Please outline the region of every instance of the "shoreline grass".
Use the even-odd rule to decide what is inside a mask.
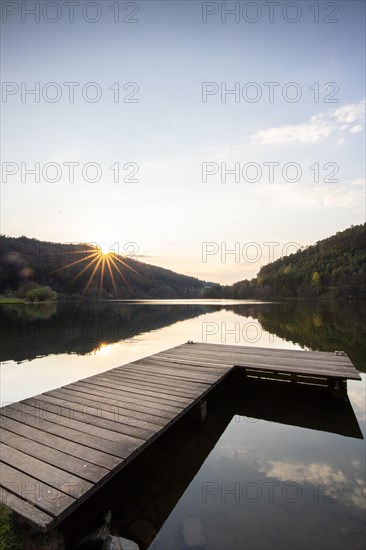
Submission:
[[[24,537],[16,528],[14,520],[14,515],[12,511],[4,504],[0,502],[0,550],[22,550],[24,547]]]
[[[14,297],[9,297],[1,295],[0,296],[0,304],[21,304],[25,303],[25,299]]]

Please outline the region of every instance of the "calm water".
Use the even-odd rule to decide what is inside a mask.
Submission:
[[[249,548],[258,549],[307,549],[314,548],[339,549],[364,548],[365,538],[365,499],[363,441],[345,438],[341,436],[261,420],[249,422],[247,417],[235,415],[230,422],[225,431],[168,517],[151,546],[151,550],[180,548],[237,549]]]
[[[226,390],[210,407],[209,419],[201,431],[186,425],[178,426],[124,474],[106,487],[104,496],[97,496],[112,512],[115,533],[138,540],[141,548],[162,549],[279,549],[289,548],[350,549],[363,548],[365,541],[365,375],[361,382],[349,382],[349,402],[335,404],[320,390],[301,389],[294,395],[281,383],[281,389],[271,383],[255,383]],[[107,303],[40,307],[22,306],[1,306],[0,311],[1,333],[1,400],[3,404],[25,398],[190,340],[293,349],[345,350],[361,372],[365,372],[365,310],[359,304],[309,303],[270,304],[226,302],[173,302],[165,303]]]

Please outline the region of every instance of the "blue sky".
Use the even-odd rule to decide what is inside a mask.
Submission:
[[[22,2],[6,2],[19,11],[12,15],[2,14],[2,233],[14,236],[23,235],[60,242],[98,242],[105,248],[119,242],[120,251],[127,242],[137,243],[140,259],[201,278],[227,283],[253,276],[269,259],[270,242],[277,258],[290,242],[302,247],[364,220],[365,3],[361,1],[319,2],[319,23],[314,22],[314,2],[279,2],[270,23],[266,2],[256,2],[258,21],[250,23],[243,18],[255,19],[254,7],[245,2],[226,2],[228,8],[239,5],[238,22],[230,15],[222,22],[225,2],[174,1],[112,2],[106,0],[88,8],[86,17],[93,18],[99,9],[100,20],[92,24],[84,19],[81,10],[88,2],[78,2],[72,24],[64,2],[58,1],[60,20],[54,23],[47,21],[57,15],[51,4],[40,16],[40,23],[22,12]],[[111,167],[117,163],[123,178],[137,165],[136,182],[114,182]],[[121,20],[138,7],[134,23],[113,21],[112,5],[119,4]],[[52,183],[52,166],[44,179],[41,169],[53,162],[61,168],[60,180]],[[93,168],[83,177],[82,168],[88,163],[98,164],[102,175],[93,183]],[[39,103],[29,94],[22,101],[21,90],[34,88],[37,81],[40,88]],[[40,182],[21,172],[40,163]],[[221,182],[222,167],[229,170],[239,166],[239,176],[231,175]],[[83,97],[82,88],[92,95],[100,90],[100,100],[92,103]],[[73,183],[65,163],[78,162]],[[218,172],[202,181],[203,164]],[[202,101],[203,82],[216,92]],[[64,82],[74,82],[75,102],[69,102],[69,88]],[[276,163],[274,181],[270,181],[268,163]],[[204,24],[201,11],[216,10]],[[219,94],[236,86],[239,96]],[[275,83],[273,102],[269,101],[269,82]],[[121,100],[133,91],[136,102],[128,103]],[[112,85],[120,90],[120,101],[116,102]],[[255,93],[262,93],[257,102],[250,101]],[[52,102],[55,93],[61,93],[59,101]],[[27,1],[27,9],[34,7],[36,2]],[[237,254],[225,254],[225,250],[235,249]],[[210,252],[202,261],[202,249]],[[298,16],[298,22],[285,21]],[[299,101],[289,101],[299,94]]]

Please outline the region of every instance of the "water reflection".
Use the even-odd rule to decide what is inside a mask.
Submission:
[[[363,442],[356,439],[347,440],[347,446],[341,436],[277,423],[277,415],[257,422],[248,422],[246,406],[239,400],[236,414],[167,519],[149,549],[182,549],[192,547],[210,549],[284,549],[332,548],[346,549],[363,548],[365,533],[365,490]],[[313,399],[309,394],[308,409],[314,408],[314,412],[320,420],[325,410],[322,400]],[[293,418],[291,414],[283,420],[289,425]],[[317,430],[323,428],[321,419],[319,426],[313,425]],[[334,432],[338,427],[334,418]],[[305,418],[299,426],[304,426]]]
[[[362,436],[365,421],[364,382],[350,382],[348,392],[351,402],[329,402],[327,391],[321,388],[294,387],[290,384],[252,380],[245,386],[236,383],[217,398],[217,404],[226,404],[221,409],[213,406],[202,432],[182,422],[151,446],[148,452],[135,459],[118,477],[99,491],[65,522],[69,548],[74,548],[75,537],[93,529],[102,513],[111,509],[113,533],[139,541],[141,549],[153,550],[195,548],[226,550],[230,549],[337,548],[344,550],[361,548],[364,535],[364,442]],[[191,340],[254,346],[331,350],[344,349],[359,370],[365,371],[365,313],[360,304],[308,303],[298,301],[284,304],[228,303],[85,303],[81,305],[59,304],[50,308],[15,306],[0,306],[2,401],[16,401]],[[205,322],[214,327],[214,333],[204,335]],[[234,399],[234,390],[240,387],[243,391]]]
[[[343,436],[362,439],[363,437],[354,412],[349,400],[343,401],[337,401],[331,398],[328,389],[316,386],[300,385],[292,385],[260,379],[247,379],[245,384],[240,384],[241,390],[241,399],[236,405],[236,414],[247,418],[249,423],[252,418],[254,423],[261,420],[338,434]],[[240,380],[241,373],[237,372],[236,377]]]
[[[331,351],[338,349],[344,350],[350,357],[357,369],[366,373],[366,356],[365,352],[366,332],[366,311],[365,304],[361,302],[339,302],[331,301],[310,303],[298,301],[269,305],[268,307],[258,308],[253,312],[253,316],[257,319],[264,329],[290,342],[294,342],[312,350]],[[246,315],[244,310],[241,314],[240,306],[235,310],[239,314]]]
[[[45,314],[50,310],[45,310],[22,305],[0,306],[1,348],[0,362],[12,360],[19,362],[51,354],[66,354],[75,353],[79,355],[85,355],[104,345],[129,339],[141,333],[148,332],[188,319],[196,317],[210,311],[210,306],[167,305],[162,308],[156,305],[129,305],[108,302],[90,303],[85,302],[79,305],[63,304],[51,304],[52,314]]]
[[[1,351],[0,362],[12,360],[19,362],[53,354],[71,354],[85,355],[105,344],[110,344],[133,338],[138,335],[211,313],[213,322],[217,313],[226,311],[233,314],[233,325],[239,318],[242,322],[237,335],[227,336],[220,330],[212,337],[201,332],[199,340],[233,343],[244,345],[269,345],[270,341],[262,343],[259,330],[254,330],[252,335],[245,326],[245,319],[254,320],[259,328],[284,340],[307,348],[328,351],[342,349],[348,353],[358,370],[365,372],[366,310],[363,304],[353,303],[322,302],[312,303],[298,301],[285,303],[256,303],[236,304],[232,302],[203,302],[179,303],[173,302],[147,303],[103,302],[95,303],[85,302],[77,306],[69,304],[12,305],[0,306]],[[234,327],[227,325],[228,331]]]
[[[114,535],[127,537],[137,541],[141,550],[208,549],[228,550],[235,549],[329,548],[352,549],[361,548],[365,532],[363,520],[365,483],[363,471],[362,436],[350,402],[343,403],[339,413],[323,388],[292,387],[288,384],[281,384],[280,395],[273,392],[275,382],[254,381],[251,389],[234,378],[210,397],[208,421],[199,428],[183,419],[115,478],[63,525],[70,549],[76,539],[95,527],[97,519],[109,509],[112,513],[111,529]],[[282,406],[279,413],[276,405],[280,401]],[[344,446],[344,436],[350,438]]]

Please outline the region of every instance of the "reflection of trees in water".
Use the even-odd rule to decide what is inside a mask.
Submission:
[[[67,353],[87,354],[91,352],[102,344],[108,344],[131,338],[139,334],[167,326],[182,320],[193,318],[218,308],[210,306],[198,305],[137,305],[115,304],[109,302],[87,303],[81,305],[59,304],[45,304],[34,306],[15,305],[0,308],[0,336],[1,348],[0,361],[6,361],[10,360],[21,361],[33,359],[38,356]]]
[[[283,339],[314,350],[327,351],[343,350],[348,354],[358,370],[366,371],[365,353],[366,331],[365,327],[366,311],[363,303],[331,302],[315,302],[296,301],[285,303],[251,306],[250,315],[258,320],[263,329]],[[238,305],[234,310],[239,315],[247,316],[249,309]]]
[[[43,303],[37,303],[17,305],[15,304],[9,304],[4,306],[4,309],[9,317],[15,319],[22,319],[27,321],[31,321],[37,319],[48,319],[56,313],[57,309],[57,302],[45,302]]]
[[[357,368],[362,371],[366,370],[364,357],[366,336],[364,306],[356,303],[291,301],[286,303],[274,303],[227,305],[180,305],[126,304],[106,302],[86,302],[78,305],[63,304],[11,305],[0,307],[1,349],[0,361],[11,360],[22,361],[42,355],[68,353],[86,354],[103,344],[113,343],[129,338],[207,313],[216,312],[224,309],[245,317],[251,317],[258,320],[263,329],[285,340],[316,350],[331,351],[342,349],[348,353]]]

